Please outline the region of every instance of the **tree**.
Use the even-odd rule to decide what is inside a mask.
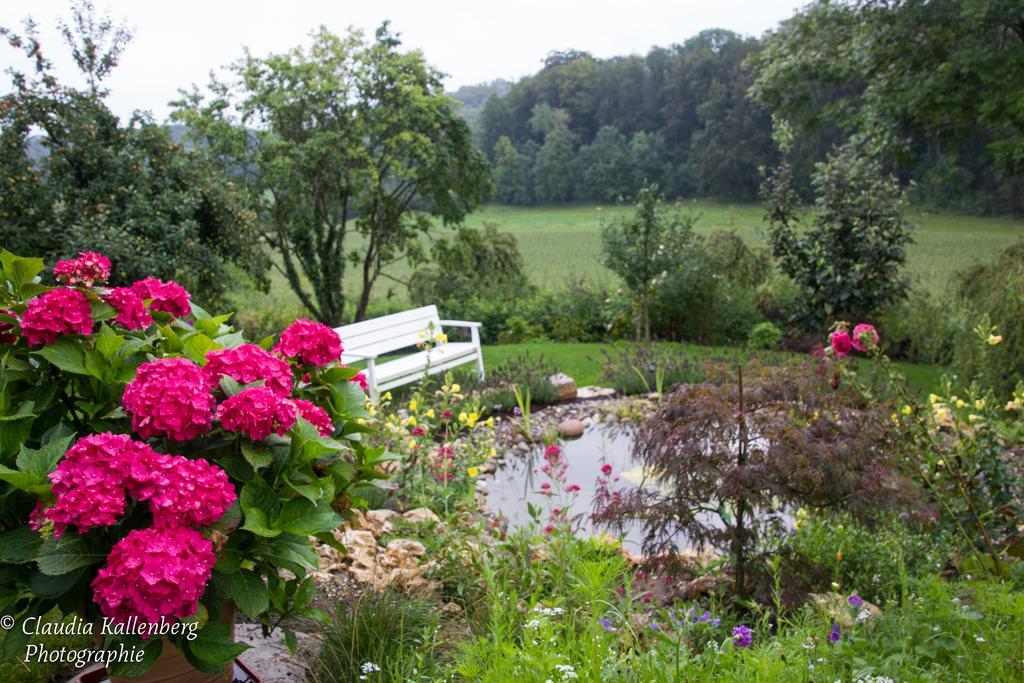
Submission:
[[[548,204],[565,202],[571,200],[575,176],[575,139],[569,128],[569,116],[563,109],[555,109],[543,103],[535,107],[530,122],[530,127],[534,132],[543,136],[543,144],[537,152],[533,168],[534,196],[538,202]]]
[[[808,230],[800,225],[800,216],[787,155],[793,132],[781,123],[776,136],[783,155],[783,161],[766,180],[762,191],[769,208],[769,243],[781,269],[795,281],[801,291],[800,301],[804,322],[814,326],[834,319],[864,319],[883,306],[905,297],[908,283],[902,269],[906,260],[906,245],[911,242],[910,226],[904,218],[906,197],[896,177],[886,173],[871,141],[856,137],[829,156],[826,162],[817,165],[812,182],[815,194],[812,226]]]
[[[533,160],[520,152],[513,144],[507,136],[501,136],[494,148],[494,164],[493,175],[495,187],[495,197],[499,202],[516,205],[524,205],[532,202],[531,175]]]
[[[354,316],[357,321],[365,317],[373,287],[392,265],[409,258],[414,263],[423,258],[418,240],[438,219],[445,225],[457,224],[490,194],[492,186],[486,157],[473,148],[471,131],[443,92],[442,74],[426,63],[420,51],[399,52],[400,42],[384,22],[370,43],[356,30],[341,38],[322,27],[312,34],[312,45],[259,59],[248,53],[231,67],[233,83],[211,82],[209,101],[195,87],[176,104],[174,118],[184,123],[210,157],[243,175],[250,199],[257,206],[261,233],[279,255],[275,263],[305,306],[322,322],[340,325],[348,297],[343,284],[346,264],[358,268],[360,285]],[[349,238],[359,235],[358,248]]]
[[[591,144],[583,147],[579,150],[580,182],[580,194],[586,197],[604,200],[614,200],[619,197],[634,194],[636,189],[632,187],[633,175],[631,165],[632,160],[627,140],[615,127],[603,126]]]
[[[840,3],[822,0],[812,3],[767,36],[764,51],[751,58],[757,74],[751,93],[763,104],[802,127],[810,129],[827,121],[836,124],[846,132],[890,136],[897,141],[912,136],[955,144],[969,143],[981,134],[1001,170],[1008,175],[1024,173],[1024,82],[1018,77],[1024,70],[1024,8],[1018,0],[951,0],[927,3],[916,0],[858,0]]]
[[[692,236],[694,217],[665,207],[656,185],[646,184],[636,196],[636,211],[632,216],[618,215],[609,220],[601,220],[602,263],[621,277],[634,298],[637,313],[636,322],[636,339],[650,341],[651,333],[649,310],[651,300],[658,285],[676,265]]]
[[[27,21],[23,35],[4,27],[0,32],[11,47],[22,50],[31,62],[31,73],[10,69],[12,90],[0,100],[0,241],[9,249],[42,255],[48,260],[71,257],[83,250],[97,250],[109,256],[113,263],[112,284],[124,284],[148,276],[179,280],[206,304],[214,303],[233,279],[228,264],[238,267],[265,286],[268,262],[259,244],[253,216],[232,180],[197,153],[174,143],[167,129],[154,124],[147,115],[137,113],[124,125],[107,107],[105,81],[115,67],[132,35],[109,19],[97,15],[90,1],[74,5],[71,24],[60,23],[61,33],[87,86],[81,89],[60,82],[50,60],[44,56],[34,23]]]

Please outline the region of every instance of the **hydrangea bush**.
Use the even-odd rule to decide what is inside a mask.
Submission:
[[[311,536],[337,546],[333,533],[354,501],[353,486],[379,477],[385,449],[367,447],[364,437],[373,430],[358,372],[340,365],[342,342],[331,328],[299,319],[279,336],[251,344],[227,323],[229,316],[212,316],[192,302],[189,293],[177,283],[147,278],[124,288],[104,288],[111,264],[103,255],[87,252],[52,268],[58,286],[41,285],[42,261],[0,252],[0,565],[3,569],[1,612],[16,619],[2,646],[6,658],[22,652],[27,638],[19,624],[54,610],[93,621],[104,617],[117,624],[196,621],[197,638],[170,637],[197,670],[217,672],[246,647],[231,640],[231,603],[269,631],[292,617],[324,618],[312,605],[317,558]],[[162,639],[132,634],[106,638],[105,647],[144,646],[145,661],[115,672],[133,676],[151,665],[163,648]],[[294,648],[295,636],[286,629],[285,640]]]

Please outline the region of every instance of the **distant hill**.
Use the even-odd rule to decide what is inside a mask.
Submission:
[[[512,86],[513,82],[503,79],[498,79],[488,82],[472,85],[461,86],[457,91],[445,93],[450,97],[462,103],[459,111],[469,124],[474,133],[478,132],[478,123],[480,114],[486,102],[492,95],[503,96],[508,93]]]

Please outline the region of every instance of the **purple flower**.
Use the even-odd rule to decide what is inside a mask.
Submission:
[[[612,625],[611,620],[606,616],[602,616],[599,621],[603,629],[607,631],[615,631],[615,629]]]
[[[660,628],[658,627],[657,623],[652,621],[653,622],[650,622],[649,626],[652,631],[659,632]]]
[[[720,625],[721,618],[716,617],[711,620],[711,625],[716,628]]]
[[[739,648],[748,648],[752,643],[753,633],[746,625],[742,625],[742,624],[733,628],[732,635],[734,645]]]
[[[711,621],[712,617],[711,613],[709,611],[705,611],[696,621],[699,623],[706,623]]]
[[[854,608],[858,608],[862,607],[864,600],[855,592],[849,596],[848,601],[849,605]]]
[[[839,642],[841,635],[841,630],[839,624],[833,623],[831,632],[827,636],[830,641],[834,643]]]
[[[513,414],[516,416],[521,416],[521,412],[520,408],[517,406],[513,408]]]

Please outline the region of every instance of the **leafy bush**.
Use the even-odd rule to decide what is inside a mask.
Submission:
[[[431,252],[432,262],[417,269],[410,280],[409,290],[410,299],[415,306],[434,304],[458,307],[458,302],[471,299],[518,299],[530,294],[531,288],[524,272],[524,265],[516,237],[510,233],[499,230],[499,225],[487,222],[482,230],[461,226],[451,238],[443,238],[434,243]]]
[[[769,242],[781,269],[797,283],[801,291],[800,316],[811,328],[830,319],[864,317],[905,297],[908,284],[902,272],[906,259],[906,245],[911,241],[909,224],[904,219],[906,198],[897,178],[884,172],[881,160],[870,148],[870,141],[851,140],[816,167],[813,182],[816,197],[811,228],[805,230],[802,226],[788,155],[792,141],[792,132],[782,124],[775,131],[784,160],[766,180],[762,192],[769,206]]]
[[[896,432],[886,410],[849,391],[833,391],[811,363],[772,367],[749,362],[730,382],[681,385],[665,398],[656,415],[641,426],[634,447],[634,456],[648,471],[657,473],[657,486],[619,490],[600,483],[594,501],[594,519],[619,531],[632,520],[644,525],[644,551],[650,555],[672,550],[682,540],[699,547],[709,546],[729,553],[735,573],[734,591],[742,594],[750,590],[747,572],[761,573],[755,557],[784,534],[783,508],[788,505],[839,507],[863,517],[874,517],[893,509],[916,491],[900,473],[900,460],[891,447]]]
[[[773,350],[778,349],[783,337],[782,331],[772,323],[768,322],[763,322],[753,327],[750,332],[747,338],[747,347],[752,349],[769,350]]]
[[[954,347],[964,325],[963,311],[958,309],[956,302],[934,294],[913,293],[905,300],[886,308],[878,317],[878,326],[886,342],[887,353],[894,357],[903,358],[915,363],[946,364],[952,360]]]
[[[618,391],[630,395],[666,390],[679,383],[699,381],[703,377],[701,365],[687,355],[684,348],[659,345],[630,345],[623,347],[615,347],[612,351],[602,348],[602,378]]]
[[[938,573],[947,562],[953,546],[950,539],[941,532],[927,532],[914,526],[900,523],[868,527],[849,514],[821,512],[812,514],[802,508],[796,512],[795,531],[788,542],[791,548],[822,570],[827,580],[815,588],[819,592],[828,592],[831,582],[837,582],[845,592],[855,591],[865,599],[880,605],[899,598],[907,578],[921,578]]]
[[[485,380],[481,381],[475,372],[465,371],[455,374],[466,391],[474,391],[479,393],[481,404],[490,411],[510,411],[517,405],[512,386],[517,385],[523,388],[529,388],[533,405],[548,405],[558,400],[557,392],[548,378],[559,371],[543,355],[535,356],[527,353],[516,357],[508,359],[488,372]]]
[[[286,619],[319,616],[312,606],[317,555],[308,537],[327,535],[342,524],[351,484],[378,478],[383,449],[368,448],[364,437],[373,433],[355,369],[338,366],[342,343],[331,329],[301,319],[263,347],[250,344],[225,321],[192,304],[188,291],[174,283],[150,279],[112,290],[102,285],[112,265],[98,253],[55,265],[66,286],[48,287],[36,282],[44,261],[0,252],[0,373],[2,380],[0,435],[0,522],[3,548],[18,549],[1,582],[4,593],[19,596],[6,607],[19,622],[47,613],[56,605],[64,616],[75,613],[90,622],[103,616],[147,624],[184,617],[196,631],[178,630],[172,640],[194,667],[210,674],[219,671],[245,647],[231,641],[223,605],[231,603],[270,631]],[[147,660],[118,672],[136,676],[150,666],[165,642],[157,637],[146,644]],[[4,647],[10,657],[24,645],[21,628],[11,630]],[[164,566],[165,575],[140,578],[139,567]],[[130,629],[112,645],[137,643]]]
[[[965,312],[964,317],[993,327],[1002,341],[982,352],[974,335],[964,328],[953,336],[955,364],[966,378],[976,378],[990,385],[1000,396],[1007,396],[1024,374],[1024,240],[1000,253],[993,262],[976,266],[964,272],[957,283],[957,295]]]
[[[362,593],[350,601],[339,603],[334,610],[331,623],[324,629],[322,645],[311,676],[316,683],[345,683],[362,680],[398,681],[426,680],[439,664],[442,657],[438,635],[438,615],[435,605],[427,600],[389,592],[377,593],[371,590]]]

